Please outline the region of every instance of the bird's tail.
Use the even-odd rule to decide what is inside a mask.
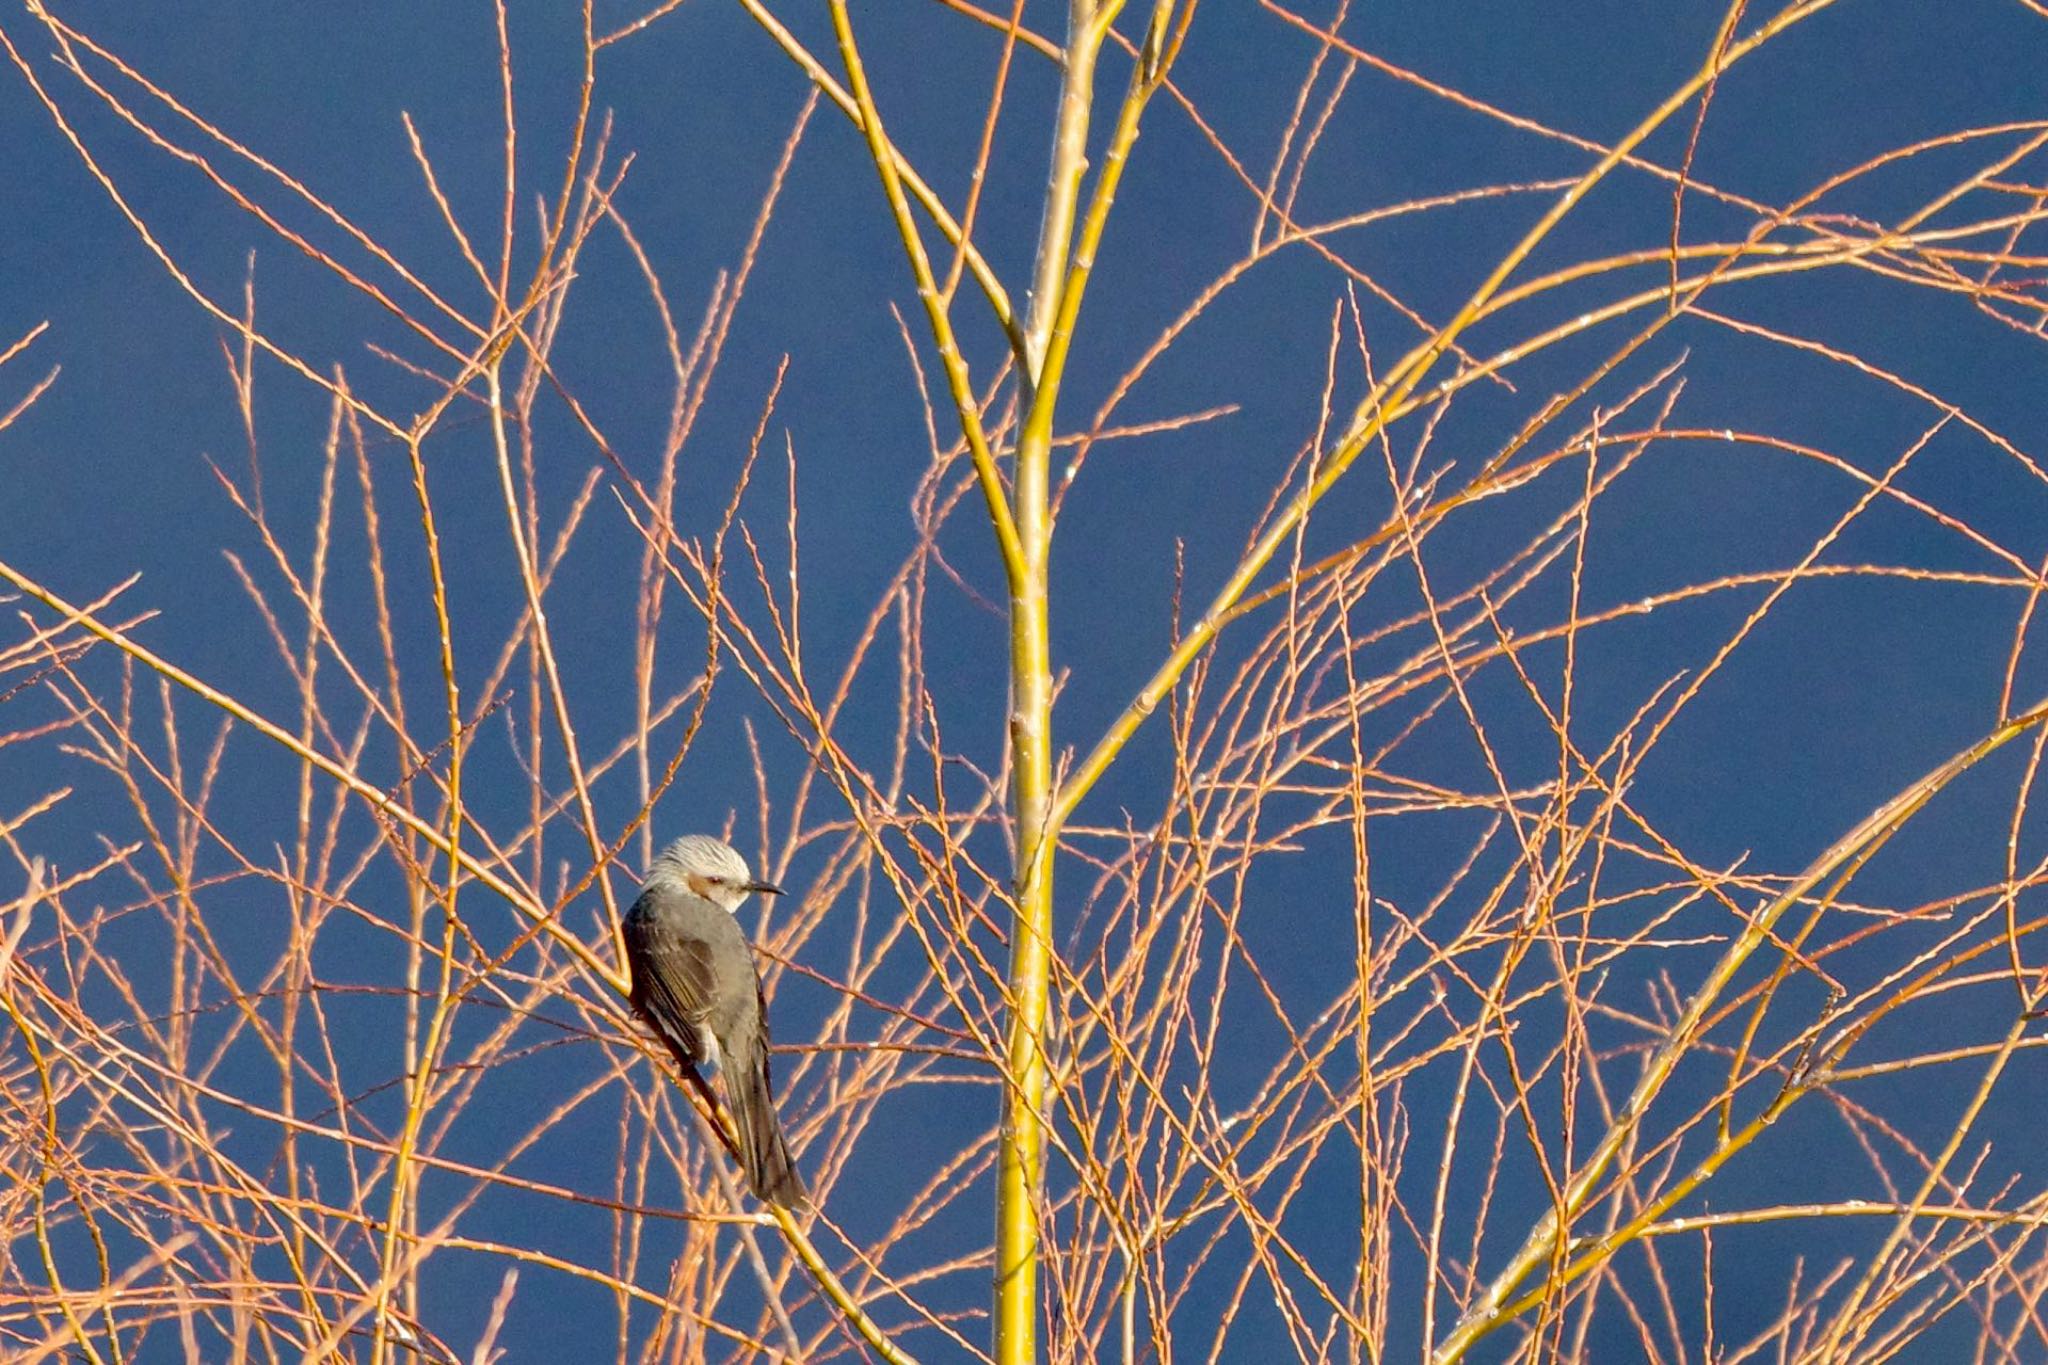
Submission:
[[[727,1056],[725,1076],[728,1105],[732,1115],[739,1157],[753,1192],[761,1200],[789,1209],[801,1206],[807,1197],[780,1126],[773,1097],[766,1048],[753,1049],[751,1056]]]

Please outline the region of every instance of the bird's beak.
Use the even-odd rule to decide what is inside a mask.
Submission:
[[[774,884],[763,881],[755,881],[747,884],[745,889],[750,892],[759,893],[778,896],[784,894],[783,889]]]

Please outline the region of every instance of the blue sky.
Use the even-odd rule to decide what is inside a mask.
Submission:
[[[2048,552],[2048,487],[2013,453],[2048,460],[2042,339],[1951,294],[1839,269],[1728,288],[1662,333],[1599,391],[1612,398],[1682,360],[1674,425],[1746,436],[1660,443],[1599,507],[1585,549],[1588,608],[1797,562],[1862,491],[1848,477],[1748,436],[1819,449],[1876,476],[1955,408],[1898,485],[2034,565]],[[0,559],[77,602],[141,573],[127,605],[156,611],[140,638],[265,713],[292,716],[296,693],[225,555],[260,566],[264,550],[205,463],[246,479],[247,446],[222,357],[231,340],[145,249],[12,66],[0,71],[0,140],[13,164],[0,214],[0,345],[46,320],[50,330],[0,374],[0,412],[54,365],[57,382],[0,440]],[[746,520],[779,546],[787,451],[801,508],[806,656],[833,675],[910,541],[909,502],[930,461],[922,397],[892,307],[907,319],[944,441],[951,431],[907,270],[857,131],[825,106],[807,127],[683,463],[678,520],[687,535],[712,531],[781,364],[789,365]],[[1885,799],[1991,728],[2024,594],[2009,585],[1840,577],[1795,588],[1691,704],[1635,779],[1630,800],[1701,865],[1794,872]],[[1117,420],[1148,422],[1229,404],[1230,416],[1094,451],[1065,502],[1052,564],[1060,742],[1086,751],[1169,646],[1177,556],[1190,602],[1206,601],[1313,422],[1342,277],[1299,248],[1254,269],[1132,391]],[[401,112],[411,115],[458,216],[489,239],[501,196],[499,91],[491,11],[476,5],[66,7],[63,16],[332,202],[473,314],[484,307],[409,158]],[[1865,159],[1940,133],[2048,117],[2048,18],[2016,0],[1843,0],[1728,75],[1701,130],[1692,173],[1718,189],[1779,205]],[[617,202],[664,279],[685,337],[742,248],[807,83],[737,6],[695,0],[599,55],[597,107],[634,163]],[[1553,129],[1605,144],[1622,135],[1700,63],[1722,8],[1694,3],[1447,1],[1357,6],[1342,33],[1375,56]],[[116,119],[60,68],[32,18],[6,15],[5,31],[195,286],[235,309],[252,258],[259,322],[323,373],[339,365],[371,403],[410,416],[430,390],[369,349],[427,358],[402,328]],[[1205,134],[1165,96],[1152,105],[1108,233],[1061,407],[1062,431],[1080,428],[1150,342],[1249,244],[1257,206]],[[1299,217],[1315,222],[1431,194],[1578,176],[1590,155],[1361,67],[1302,178]],[[863,3],[854,15],[892,136],[957,206],[977,144],[996,38],[937,4]],[[617,236],[601,230],[581,260],[554,363],[642,479],[668,420],[667,361],[643,283]],[[634,532],[603,484],[550,604],[579,730],[601,747],[629,728]],[[1267,7],[1207,0],[1174,79],[1226,147],[1263,175],[1315,46]],[[1004,678],[1000,571],[970,507],[943,534],[947,559],[983,601],[933,578],[925,662],[949,745],[993,772],[1001,760]],[[1551,200],[1525,192],[1340,234],[1335,248],[1429,319],[1448,317]],[[1595,752],[1668,679],[1701,669],[1761,598],[1725,592],[1586,635],[1576,666],[1580,742]],[[520,610],[485,427],[456,422],[426,443],[475,681]],[[1905,907],[1997,879],[2020,756],[2004,754],[1945,797],[1858,882],[1857,900]],[[1348,925],[1349,849],[1335,828],[1260,866],[1246,932],[1305,1013],[1341,990],[1349,959],[1289,949]],[[729,678],[656,825],[662,835],[735,822],[743,849],[760,848],[746,726],[763,739],[768,784],[787,800],[806,763],[766,706]],[[533,196],[555,194],[579,75],[573,12],[514,6],[523,268],[532,268]],[[989,169],[976,240],[1020,298],[1035,237],[1054,72],[1020,52]],[[268,361],[255,380],[265,496],[291,555],[309,554],[326,397]],[[1512,368],[1515,392],[1475,388],[1443,418],[1430,457],[1476,469],[1550,393],[1572,385],[1637,323],[1621,322]],[[61,781],[86,792],[37,829],[48,857],[75,866],[123,834],[112,789],[53,746],[0,748],[0,807],[14,811]],[[1827,1262],[1864,1244],[1832,1226],[1734,1232],[1717,1266],[1724,1341],[1762,1328],[1798,1255]],[[963,1086],[883,1115],[829,1211],[853,1235],[893,1216],[891,1172],[994,1091]],[[1712,1208],[1790,1200],[1857,1161],[1820,1099],[1712,1187]],[[1597,189],[1523,271],[1667,242],[1670,186],[1624,168]],[[1576,493],[1575,475],[1470,508],[1428,544],[1433,581],[1462,586],[1522,543]],[[1927,515],[1887,503],[1854,522],[1822,562],[2010,575],[1997,558]],[[1402,905],[1427,900],[1479,826],[1468,812],[1375,823],[1375,890]],[[2014,132],[1892,166],[1825,203],[1830,211],[1890,222],[2027,134]],[[1091,825],[1156,819],[1171,755],[1157,720],[1082,811]],[[1556,745],[1503,669],[1474,682],[1516,783],[1554,775]],[[1981,1124],[1988,1184],[2039,1185],[2030,1064]],[[545,534],[598,460],[561,404],[540,405],[538,492]],[[275,793],[292,765],[249,742],[220,808],[259,849],[288,838]],[[1401,751],[1405,775],[1474,791],[1489,785],[1470,734],[1447,710]],[[1388,513],[1377,457],[1363,461],[1310,527],[1311,554],[1353,541]],[[1617,294],[1603,279],[1480,323],[1465,344],[1486,355]],[[1991,986],[1912,1017],[1906,1041],[1997,1037],[2012,995]],[[473,1341],[498,1269],[455,1259],[428,1284],[449,1341]],[[568,1289],[559,1314],[522,1300],[520,1358],[552,1358],[611,1310]],[[1939,1139],[1962,1078],[1943,1071],[1874,1097],[1908,1137]],[[859,692],[839,738],[864,761],[887,761],[893,681],[886,669]],[[421,592],[404,590],[396,622],[421,716],[434,713],[432,621]],[[506,1110],[544,1103],[592,1064],[570,1047],[503,1079]],[[526,798],[508,752],[484,746],[471,782],[482,818],[516,819]],[[527,1168],[600,1186],[605,1171],[573,1124]],[[230,953],[276,951],[259,888],[222,910]],[[1688,241],[1739,237],[1754,216],[1694,193],[1684,208]],[[995,373],[1000,340],[965,288],[956,309],[979,383]],[[1790,332],[1902,378],[1936,400],[1728,324]],[[1367,300],[1366,338],[1382,364],[1417,340],[1408,322]],[[1430,1077],[1409,1091],[1415,1169],[1448,1094]],[[360,1075],[390,1074],[389,1011],[364,1007]],[[1247,1016],[1227,1083],[1251,1084],[1277,1034]],[[1414,574],[1391,570],[1359,619],[1393,620],[1417,601]],[[794,980],[781,1000],[793,1039],[833,1003],[824,988]],[[1509,609],[1518,629],[1557,621],[1567,602],[1557,578]],[[1347,1229],[1334,1201],[1300,1235],[1341,1262]],[[822,7],[784,6],[788,23],[821,55],[832,51]],[[482,1208],[474,1236],[532,1227],[528,1207]],[[980,1234],[986,1188],[943,1226],[952,1247]],[[1644,147],[1663,166],[1684,156],[1689,111]],[[1498,1226],[1541,1208],[1540,1186],[1509,1184]],[[361,584],[337,580],[357,640],[371,639]],[[635,803],[623,788],[601,792],[601,821],[616,829]],[[2048,685],[2033,649],[2021,655],[2019,702]],[[424,572],[416,543],[393,544],[397,582]],[[1086,875],[1062,883],[1061,927],[1078,917]],[[403,450],[384,445],[385,489],[404,494]],[[578,841],[565,825],[548,846],[576,877]],[[1365,391],[1354,362],[1335,386],[1340,413]],[[335,234],[266,188],[294,228]],[[2005,176],[2038,187],[2048,164],[2038,153]],[[1250,1310],[1232,1357],[1275,1325]],[[1032,2],[1026,22],[1056,32],[1061,6]],[[811,941],[822,962],[843,945],[844,922]],[[1705,948],[1659,963],[1676,974],[1711,960]],[[1111,56],[1102,89],[1113,100],[1128,68]],[[1395,1359],[1415,1356],[1411,1324],[1394,1328]],[[1612,989],[1648,1010],[1652,980]],[[601,4],[600,31],[637,12]],[[1560,655],[1531,652],[1554,686]],[[946,1304],[976,1306],[964,1278]]]

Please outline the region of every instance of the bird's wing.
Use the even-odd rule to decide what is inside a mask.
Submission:
[[[684,1066],[693,1066],[707,1059],[706,1037],[708,1017],[715,999],[716,977],[711,944],[702,939],[677,932],[655,915],[642,913],[638,903],[623,925],[632,979],[632,999]]]

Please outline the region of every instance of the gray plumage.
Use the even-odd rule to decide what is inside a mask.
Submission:
[[[742,1165],[755,1196],[786,1208],[799,1206],[806,1197],[778,1121],[772,1093],[765,1007],[751,947],[733,914],[751,892],[780,894],[780,888],[753,879],[740,855],[719,839],[694,834],[677,840],[658,855],[623,925],[633,1005],[668,1047],[686,1074],[709,1070],[721,1075]]]

